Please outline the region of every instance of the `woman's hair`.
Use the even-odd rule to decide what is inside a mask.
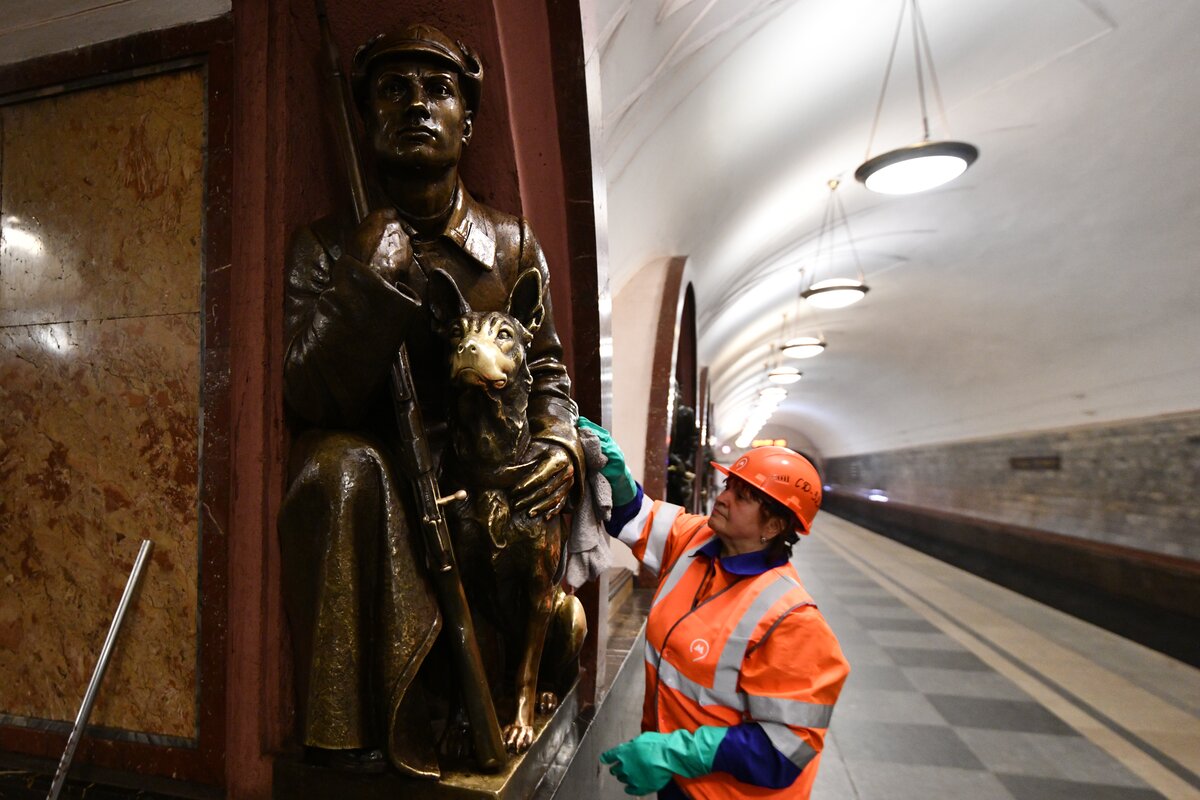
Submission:
[[[781,532],[768,541],[765,550],[769,562],[790,559],[793,545],[799,539],[796,530],[798,522],[794,512],[779,501],[760,491],[756,493],[760,499],[760,513],[762,521],[766,524],[772,519],[778,519],[784,524]]]

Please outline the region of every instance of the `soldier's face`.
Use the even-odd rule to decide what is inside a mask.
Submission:
[[[471,112],[466,108],[456,72],[439,64],[414,61],[399,61],[384,64],[375,71],[371,86],[370,110],[373,145],[379,158],[388,163],[411,169],[438,169],[456,165],[471,134]]]

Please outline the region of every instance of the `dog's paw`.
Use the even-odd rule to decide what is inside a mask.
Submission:
[[[515,723],[505,727],[503,734],[504,742],[508,751],[515,754],[523,753],[531,746],[534,736],[532,726]]]
[[[538,694],[537,709],[537,713],[545,715],[551,714],[559,707],[559,699],[554,692],[545,691]]]

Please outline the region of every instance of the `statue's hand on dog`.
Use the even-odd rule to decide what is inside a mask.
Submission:
[[[526,513],[531,517],[541,516],[548,519],[561,511],[566,503],[574,481],[575,471],[569,455],[564,447],[555,443],[533,440],[526,454],[531,457],[526,464],[521,465],[525,472],[525,477],[513,487],[513,511]]]

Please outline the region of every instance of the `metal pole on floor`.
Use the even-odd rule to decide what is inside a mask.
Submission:
[[[106,670],[116,638],[120,631],[127,608],[140,580],[153,545],[150,540],[143,540],[137,557],[111,624],[97,663],[47,796],[47,800],[57,800],[65,782],[76,749],[86,727],[97,692]]]

